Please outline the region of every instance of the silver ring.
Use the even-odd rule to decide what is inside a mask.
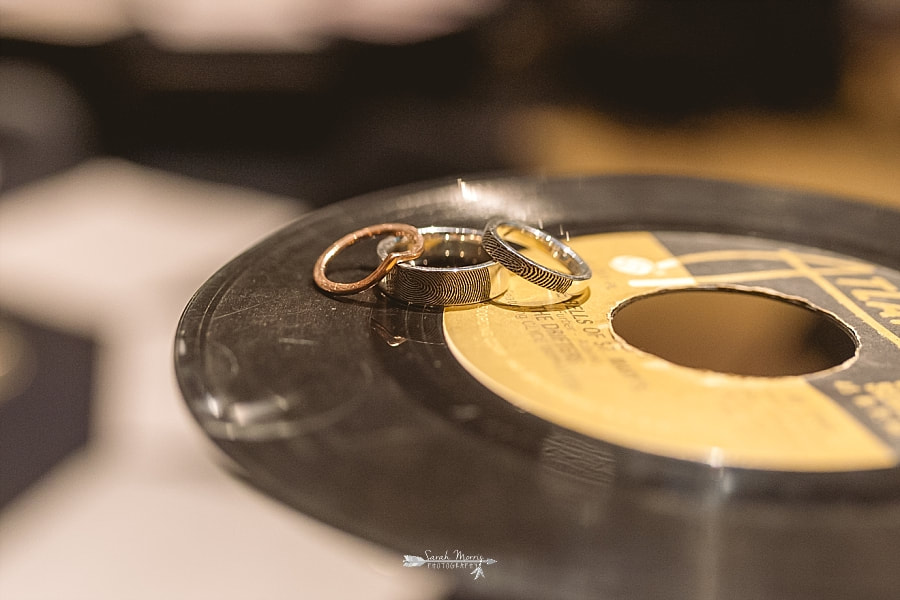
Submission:
[[[424,239],[424,250],[421,256],[413,260],[400,262],[378,284],[382,291],[393,298],[412,304],[427,306],[453,306],[485,302],[505,292],[508,286],[508,272],[485,252],[482,243],[482,232],[475,229],[452,227],[426,227],[418,230]],[[408,245],[409,241],[399,235],[383,238],[377,247],[377,253],[382,259]]]
[[[587,286],[592,274],[590,267],[572,248],[546,232],[517,221],[498,219],[493,219],[486,224],[482,243],[486,251],[491,257],[513,273],[539,286],[562,294],[575,295],[580,294]],[[535,261],[523,255],[513,244],[517,244],[523,248],[538,248],[546,253],[546,257],[569,272],[565,272]]]

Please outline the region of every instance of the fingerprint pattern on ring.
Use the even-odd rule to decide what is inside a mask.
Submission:
[[[486,231],[482,240],[482,244],[493,259],[510,271],[523,278],[544,288],[560,293],[565,293],[572,286],[573,280],[545,268],[541,268],[529,262],[519,255],[513,252],[493,236],[491,232]]]
[[[380,287],[390,296],[412,304],[432,306],[450,306],[483,302],[490,299],[492,286],[491,272],[487,264],[475,269],[442,270],[428,271],[419,268],[414,272],[407,268],[399,267],[390,272],[380,283]]]

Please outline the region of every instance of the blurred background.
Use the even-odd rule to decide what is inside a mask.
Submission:
[[[209,274],[255,241],[306,211],[353,195],[415,181],[477,173],[673,173],[805,188],[900,208],[900,0],[745,1],[555,0],[0,0],[0,505],[0,598],[295,597],[300,589],[316,597],[442,597],[447,584],[398,567],[401,559],[282,508],[232,478],[182,407],[172,374],[171,344],[180,311]]]
[[[139,164],[209,180],[236,184],[320,204],[400,183],[485,170],[610,171],[678,171],[801,185],[888,200],[895,198],[900,121],[900,3],[894,0],[745,1],[741,2],[625,0],[377,0],[276,0],[211,2],[203,0],[0,0],[0,33],[3,37],[2,184],[5,190],[94,155],[119,156]]]

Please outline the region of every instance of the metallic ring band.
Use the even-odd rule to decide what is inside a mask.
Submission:
[[[544,231],[517,221],[494,219],[487,223],[482,242],[487,253],[507,269],[525,279],[539,286],[562,294],[577,295],[585,289],[592,275],[590,267],[572,248]],[[541,264],[525,256],[511,244],[514,243],[525,248],[537,247],[547,252],[548,256],[570,272],[567,273]]]
[[[508,272],[485,252],[482,245],[482,232],[475,229],[451,227],[427,227],[418,230],[425,240],[425,249],[421,256],[413,261],[399,263],[379,284],[380,289],[393,298],[412,304],[428,306],[453,306],[485,302],[505,292],[508,285]],[[383,257],[396,250],[401,243],[400,239],[387,237],[377,247],[378,256]]]
[[[325,291],[335,294],[350,294],[365,290],[384,278],[400,261],[414,259],[421,255],[424,250],[424,239],[417,229],[412,225],[393,223],[384,223],[363,228],[346,235],[335,242],[320,255],[313,268],[313,277],[316,284]],[[381,257],[382,261],[379,265],[370,275],[356,282],[346,283],[334,282],[326,276],[325,271],[328,263],[333,257],[346,248],[363,239],[376,236],[382,234],[390,234],[410,241],[402,251],[386,253]]]

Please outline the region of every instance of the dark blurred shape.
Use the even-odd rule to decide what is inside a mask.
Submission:
[[[508,118],[518,106],[586,104],[618,117],[652,123],[695,117],[718,109],[749,106],[766,110],[802,110],[829,105],[835,95],[841,74],[842,34],[839,25],[842,3],[836,0],[779,2],[774,0],[723,2],[708,0],[660,1],[648,0],[529,0],[507,3],[472,20],[461,30],[416,43],[372,43],[335,39],[315,52],[181,51],[163,48],[144,35],[78,48],[19,41],[4,41],[5,54],[42,61],[74,82],[97,116],[103,152],[193,176],[253,187],[322,204],[367,191],[429,178],[518,168],[508,145]]]
[[[92,340],[67,332],[61,331],[0,311],[0,509],[44,475],[69,454],[85,445],[88,440],[95,348]]]
[[[0,191],[35,180],[78,163],[94,151],[96,140],[91,110],[73,85],[58,72],[35,60],[17,60],[0,58]]]
[[[655,119],[678,119],[716,109],[743,106],[782,110],[801,110],[824,106],[835,97],[841,74],[842,31],[840,27],[841,3],[835,0],[762,0],[746,1],[686,0],[677,2],[654,0],[562,0],[553,14],[563,35],[559,45],[559,66],[563,80],[599,105],[628,116]]]

